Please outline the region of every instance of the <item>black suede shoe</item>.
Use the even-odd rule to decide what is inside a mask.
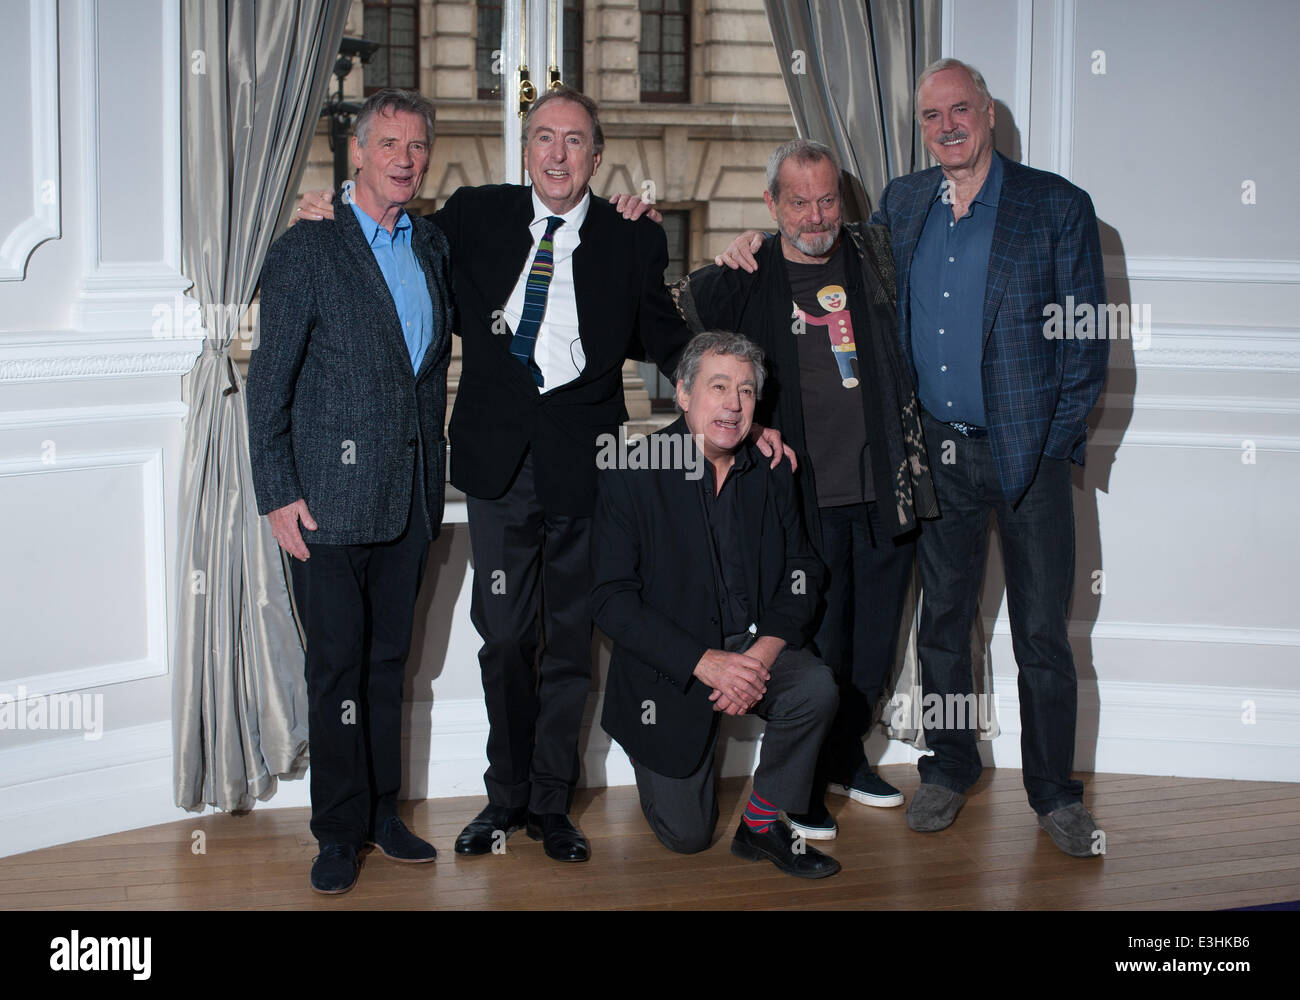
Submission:
[[[383,855],[391,860],[407,863],[424,863],[433,862],[436,858],[437,851],[432,845],[410,832],[400,818],[393,816],[382,821],[377,825],[375,833],[368,843],[373,844]]]
[[[357,854],[355,848],[341,844],[327,844],[321,846],[321,851],[313,860],[311,875],[311,886],[314,891],[324,894],[342,894],[352,889],[356,882],[358,873]]]
[[[572,862],[584,862],[590,859],[589,843],[577,829],[566,814],[537,814],[529,813],[527,817],[527,835],[534,840],[541,840],[547,856],[557,861]]]
[[[489,854],[498,845],[497,852],[503,851],[506,837],[525,826],[526,807],[514,808],[488,805],[468,824],[455,841],[454,849],[457,854],[471,856]]]
[[[754,832],[742,819],[731,845],[731,854],[750,861],[767,858],[781,871],[796,877],[813,879],[831,876],[840,871],[840,864],[834,859],[807,845],[803,837],[794,835],[786,824],[778,820],[773,822],[765,833]]]

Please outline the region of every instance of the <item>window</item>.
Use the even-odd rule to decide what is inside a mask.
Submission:
[[[565,0],[563,7],[563,50],[561,64],[562,80],[565,84],[582,91],[583,0]]]
[[[668,251],[668,264],[665,270],[664,279],[666,283],[672,284],[689,274],[690,221],[691,214],[690,210],[663,210],[663,227],[667,241]]]
[[[668,263],[664,273],[665,282],[672,285],[690,272],[690,245],[691,213],[690,209],[676,210],[661,209],[668,250]],[[653,363],[638,364],[638,371],[644,382],[651,399],[652,412],[669,413],[674,411],[675,386],[672,381],[664,377]]]
[[[512,75],[518,66],[507,64],[503,57],[497,55],[501,48],[502,20],[502,0],[477,0],[477,39],[476,43],[477,93],[479,99],[499,98],[503,73]]]
[[[683,103],[689,100],[689,0],[640,0],[641,22],[639,69],[641,80],[640,98],[644,102],[672,102]]]
[[[363,26],[364,38],[378,43],[381,47],[364,68],[365,93],[369,95],[384,88],[419,89],[418,58],[418,0],[365,0]]]
[[[518,65],[502,59],[499,65],[500,73],[494,72],[495,53],[501,48],[502,16],[502,0],[478,0],[477,59],[477,93],[480,100],[499,98],[503,74],[514,80]],[[561,63],[562,81],[569,86],[582,90],[583,0],[564,0],[563,13],[564,42]],[[541,91],[549,84],[548,67],[530,67],[531,78]]]

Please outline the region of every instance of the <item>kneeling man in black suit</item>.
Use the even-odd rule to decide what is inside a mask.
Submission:
[[[758,714],[768,722],[749,803],[732,842],[731,853],[751,861],[766,857],[787,874],[811,879],[834,875],[840,864],[796,837],[778,815],[806,811],[819,749],[837,707],[838,693],[831,671],[805,646],[813,631],[822,566],[805,537],[788,464],[772,469],[746,441],[764,377],[762,349],[737,333],[705,332],[692,339],[677,367],[677,403],[684,416],[664,430],[631,444],[601,471],[591,546],[594,621],[614,642],[601,725],[632,757],[643,812],[660,842],[677,853],[695,853],[709,847],[718,817],[714,772],[718,714]]]

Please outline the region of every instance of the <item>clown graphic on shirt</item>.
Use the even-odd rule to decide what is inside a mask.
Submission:
[[[807,325],[825,327],[830,343],[830,348],[837,365],[843,387],[850,389],[858,386],[858,379],[853,372],[850,361],[857,359],[855,339],[851,316],[847,307],[847,298],[844,288],[837,284],[823,286],[817,293],[817,301],[826,311],[825,316],[812,316],[795,306],[796,313]]]

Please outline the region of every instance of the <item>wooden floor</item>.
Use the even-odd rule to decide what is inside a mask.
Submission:
[[[552,863],[522,831],[511,837],[505,855],[460,859],[452,853],[453,838],[486,800],[480,797],[404,803],[403,815],[415,831],[432,840],[441,853],[435,865],[399,865],[371,853],[364,861],[357,888],[342,897],[324,897],[309,891],[308,872],[317,847],[309,835],[307,809],[257,810],[246,816],[211,815],[0,859],[0,909],[288,909],[729,909],[1216,909],[1300,899],[1300,784],[1085,774],[1086,801],[1107,837],[1102,859],[1074,859],[1061,854],[1038,828],[1026,801],[1019,770],[987,770],[952,828],[936,834],[916,835],[905,826],[903,809],[870,809],[832,795],[828,802],[841,825],[838,839],[824,846],[844,865],[840,875],[813,883],[784,876],[769,864],[739,861],[727,849],[749,786],[741,779],[723,781],[717,840],[709,851],[688,858],[669,853],[649,834],[632,787],[580,791],[573,815],[593,844],[589,864]],[[910,797],[917,784],[915,768],[900,764],[880,771]],[[203,831],[206,854],[194,854],[195,831]]]

